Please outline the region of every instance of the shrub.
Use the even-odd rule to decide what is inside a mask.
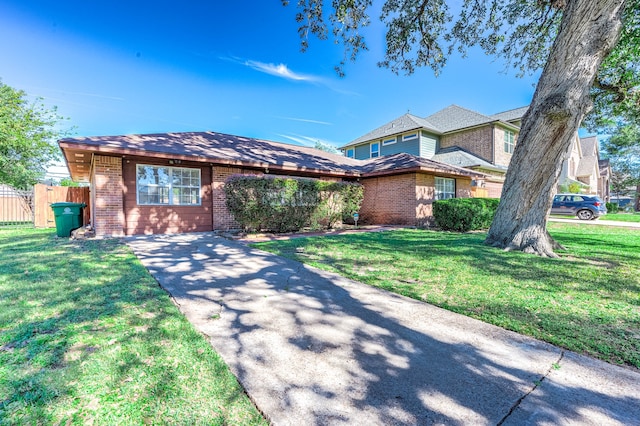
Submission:
[[[606,202],[606,208],[608,213],[614,214],[619,212],[619,205],[616,203]]]
[[[360,184],[343,182],[329,182],[310,179],[262,176],[233,175],[227,180],[224,188],[227,207],[234,218],[245,230],[264,230],[278,232],[295,231],[307,226],[325,227],[330,228],[359,210],[363,197],[363,188]]]
[[[443,230],[461,232],[467,232],[471,230],[489,229],[499,203],[499,199],[484,198],[453,198],[455,199],[440,200],[433,203],[433,213],[436,225]]]

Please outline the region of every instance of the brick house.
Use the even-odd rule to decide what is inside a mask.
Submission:
[[[504,180],[518,136],[522,119],[529,106],[514,109],[490,115],[485,115],[456,105],[452,105],[424,118],[406,114],[356,139],[340,148],[347,157],[361,160],[404,152],[435,161],[487,174],[481,185],[474,185],[471,190],[471,196],[500,198]],[[574,141],[563,164],[560,184],[578,183],[585,193],[598,194],[604,200],[609,200],[609,176],[608,169],[601,170],[599,164],[598,144],[595,137],[579,139],[577,132]]]
[[[598,141],[596,136],[581,138],[576,134],[573,142],[569,150],[567,159],[564,161],[559,181],[559,187],[572,184],[577,184],[580,188],[581,192],[588,194],[595,194],[605,201],[609,201],[610,197],[609,181],[610,179],[610,168],[608,160],[600,160],[599,155]]]
[[[365,196],[360,213],[360,223],[422,225],[432,221],[431,205],[436,198],[470,197],[472,186],[487,177],[483,173],[405,153],[397,153],[383,157],[360,160],[301,146],[211,132],[64,138],[59,143],[73,180],[90,183],[91,222],[97,235],[104,236],[225,230],[238,227],[226,208],[223,188],[227,178],[233,174],[274,175],[305,177],[328,180],[359,181],[365,187]]]
[[[482,187],[476,185],[472,189],[473,196],[499,197],[504,179],[517,138],[521,119],[528,107],[514,109],[489,116],[456,105],[452,105],[425,118],[418,117],[408,113],[356,139],[340,148],[347,157],[362,160],[402,152],[408,153],[435,161],[480,172],[486,174]]]

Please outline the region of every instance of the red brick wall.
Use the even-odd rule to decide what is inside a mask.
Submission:
[[[433,219],[432,206],[435,195],[435,179],[434,175],[418,174],[416,176],[416,206],[415,210],[416,226],[428,226],[433,224]]]
[[[123,202],[125,218],[125,224],[124,231],[126,235],[147,234],[156,234],[212,231],[212,225],[211,166],[198,163],[183,162],[178,165],[169,164],[168,160],[162,160],[138,157],[132,157],[124,160],[123,171],[124,195]],[[197,206],[141,205],[137,205],[137,190],[136,186],[137,164],[143,164],[163,166],[200,169],[201,183],[201,205]]]
[[[367,224],[393,224],[416,225],[416,174],[405,174],[373,178],[366,178],[361,181],[364,187],[364,199],[360,211],[360,223]]]
[[[91,207],[92,213],[93,225],[97,236],[124,236],[123,192],[122,173],[122,158],[118,157],[110,157],[98,155],[94,155],[92,167],[92,194],[91,198],[93,203]]]
[[[226,206],[224,188],[224,184],[228,177],[235,174],[243,174],[243,169],[234,167],[218,166],[214,166],[212,174],[212,183],[213,223],[213,228],[217,230],[223,230],[236,229],[240,227],[229,212]],[[261,174],[256,172],[256,175]]]
[[[493,126],[488,125],[476,128],[447,135],[441,136],[440,143],[441,148],[456,146],[460,147],[491,163],[493,162],[493,152],[492,148],[493,138]]]

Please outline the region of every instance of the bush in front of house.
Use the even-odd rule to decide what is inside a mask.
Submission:
[[[283,177],[235,175],[226,180],[224,189],[226,198],[226,206],[236,221],[247,231],[263,230],[277,232],[295,231],[309,226],[317,228],[321,227],[330,228],[336,224],[346,220],[359,210],[364,194],[362,185],[356,183],[340,182],[329,182],[311,179]]]
[[[499,203],[499,199],[489,198],[452,198],[454,199],[440,200],[433,203],[433,213],[436,225],[441,229],[446,231],[465,232],[476,230],[489,229]]]
[[[612,214],[618,213],[620,209],[618,204],[617,203],[607,202],[604,204],[606,205],[607,213]]]

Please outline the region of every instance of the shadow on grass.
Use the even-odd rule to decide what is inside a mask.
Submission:
[[[173,400],[188,399],[183,384],[186,377],[178,377],[167,363],[174,363],[179,355],[171,346],[176,343],[184,346],[186,337],[203,343],[192,345],[205,355],[195,354],[189,359],[211,357],[212,353],[204,341],[183,319],[162,290],[126,246],[116,240],[100,240],[76,242],[56,238],[49,230],[19,233],[0,233],[0,362],[5,373],[0,380],[0,422],[57,423],[64,419],[80,422],[111,418],[114,422],[127,421],[135,422],[169,420],[174,417],[158,401],[168,392]],[[198,418],[197,413],[189,413],[188,401],[169,407],[185,419]],[[246,398],[236,384],[235,390],[220,396],[229,400]],[[228,371],[220,376],[221,381],[234,380]],[[229,417],[221,412],[207,418]]]
[[[507,416],[511,407],[542,377],[536,367],[505,357],[503,345],[512,345],[517,336],[494,336],[495,340],[486,346],[479,337],[473,342],[453,339],[447,332],[464,329],[470,320],[461,318],[458,324],[442,324],[420,311],[419,304],[394,296],[351,287],[347,281],[335,276],[309,269],[298,263],[204,234],[176,237],[142,237],[129,241],[140,259],[170,293],[181,303],[188,318],[208,335],[252,396],[274,423],[289,423],[299,415],[305,415],[306,424],[320,425],[332,422],[371,424],[497,424]],[[550,382],[544,391],[551,394],[578,393],[589,402],[573,401],[562,406],[562,411],[546,410],[549,422],[584,421],[584,413],[594,409],[616,416],[638,415],[638,395],[613,396],[587,386],[568,387]],[[526,357],[549,356],[550,361],[541,363],[548,368],[559,355],[557,349],[547,347],[539,352],[521,342]],[[286,242],[288,249],[324,243],[319,239]],[[388,250],[369,238],[355,239],[371,250]],[[397,313],[405,308],[415,314],[410,326]],[[420,256],[442,256],[429,250],[419,249]],[[397,242],[406,245],[407,238]]]

